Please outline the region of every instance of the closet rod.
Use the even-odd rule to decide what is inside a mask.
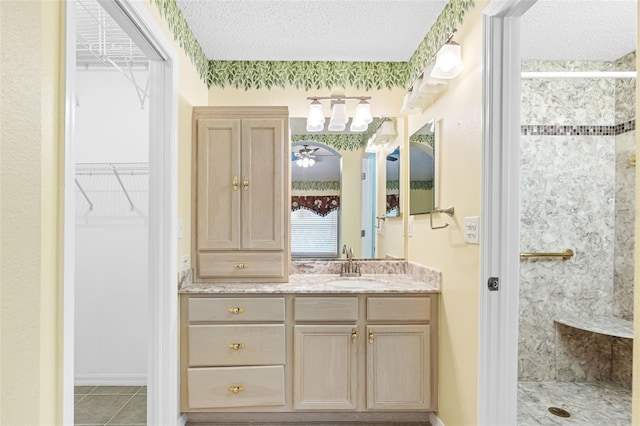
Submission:
[[[521,78],[525,79],[538,78],[631,78],[635,79],[637,75],[637,71],[588,71],[554,72],[556,71],[548,72],[526,71],[521,73]]]

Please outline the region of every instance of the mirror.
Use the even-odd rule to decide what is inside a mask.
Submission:
[[[386,217],[398,217],[400,214],[400,193],[399,189],[400,173],[400,151],[398,147],[395,150],[386,156]]]
[[[409,137],[410,153],[409,161],[410,189],[409,195],[410,213],[412,215],[424,214],[431,212],[435,207],[435,142],[434,121],[430,121]]]
[[[355,258],[382,258],[384,254],[375,252],[378,237],[375,226],[376,206],[376,154],[365,154],[365,148],[370,136],[381,123],[382,119],[374,119],[367,131],[358,133],[346,131],[342,132],[306,132],[306,117],[294,117],[290,119],[291,149],[291,238],[292,258],[343,258],[342,245],[353,247]],[[304,162],[304,157],[310,158]]]

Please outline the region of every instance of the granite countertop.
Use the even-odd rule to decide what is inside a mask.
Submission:
[[[202,293],[211,294],[234,293],[238,294],[257,293],[269,293],[273,294],[284,293],[337,293],[341,294],[352,293],[439,293],[439,289],[432,284],[419,281],[413,277],[405,274],[376,274],[364,275],[358,278],[343,278],[338,275],[294,274],[289,277],[289,283],[271,283],[259,282],[253,283],[219,282],[215,283],[209,282],[195,282],[184,284],[180,290],[181,293]]]
[[[193,282],[190,274],[180,280],[179,293],[192,294],[289,294],[297,293],[322,294],[332,293],[341,294],[376,293],[440,293],[440,272],[430,268],[410,262],[403,261],[379,262],[367,265],[363,264],[363,273],[361,277],[345,278],[336,273],[336,262],[308,261],[303,262],[295,261],[291,263],[293,272],[289,277],[289,282],[285,283],[251,282]]]

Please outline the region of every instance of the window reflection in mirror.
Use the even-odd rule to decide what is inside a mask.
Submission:
[[[400,151],[398,147],[394,151],[387,155],[386,160],[386,217],[398,217],[400,214],[400,190],[399,186],[400,174],[399,172],[400,168]]]
[[[428,213],[434,209],[435,161],[435,138],[433,121],[431,121],[409,137],[410,148],[410,192],[410,214],[414,215]]]
[[[291,150],[291,252],[293,257],[300,258],[334,258],[339,256],[338,248],[340,235],[341,199],[341,156],[338,152],[327,146],[316,142],[305,141],[299,142],[294,141]]]

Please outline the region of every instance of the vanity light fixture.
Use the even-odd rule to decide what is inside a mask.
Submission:
[[[369,102],[366,102],[372,97],[360,96],[337,96],[317,97],[309,97],[306,99],[312,101],[309,107],[309,114],[307,118],[307,132],[318,132],[324,130],[325,119],[320,100],[331,100],[331,107],[332,113],[329,122],[328,131],[344,131],[349,120],[347,113],[346,100],[359,100],[354,117],[351,121],[350,132],[365,132],[373,119]]]
[[[457,43],[453,41],[450,41],[441,47],[436,56],[436,59],[434,67],[430,75],[433,77],[443,79],[453,79],[459,75],[463,68],[463,62],[461,56],[461,46]]]

